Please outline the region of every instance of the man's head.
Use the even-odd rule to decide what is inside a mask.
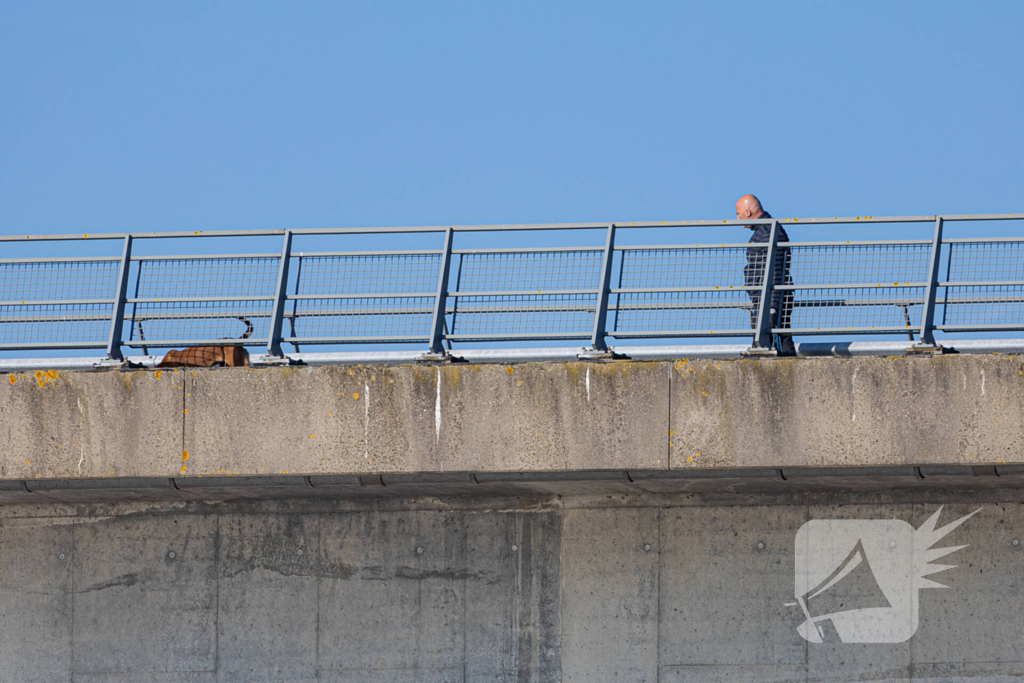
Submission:
[[[751,194],[746,194],[739,199],[736,203],[736,210],[737,220],[752,219],[760,218],[765,213],[758,198]],[[756,226],[748,225],[748,229]]]

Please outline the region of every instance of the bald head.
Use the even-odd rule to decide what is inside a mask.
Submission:
[[[736,203],[736,208],[737,220],[760,218],[764,212],[761,204],[758,198],[751,194],[746,194],[739,199]]]

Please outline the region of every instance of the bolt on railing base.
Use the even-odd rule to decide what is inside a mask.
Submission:
[[[751,347],[741,352],[741,357],[758,358],[774,358],[779,356],[778,351],[772,347]]]

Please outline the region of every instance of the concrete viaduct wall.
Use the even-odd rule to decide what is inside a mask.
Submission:
[[[1012,681],[1024,676],[1024,544],[1024,504],[968,494],[943,495],[942,524],[981,507],[981,511],[948,537],[947,544],[966,545],[938,578],[950,588],[920,590],[920,626],[910,641],[894,644],[807,643],[796,631],[803,617],[794,600],[794,536],[809,518],[897,518],[919,526],[939,505],[926,496],[889,493],[868,500],[834,493],[786,503],[736,496],[727,503],[684,497],[568,497],[539,500],[457,498],[356,505],[349,501],[260,502],[255,504],[4,508],[0,528],[0,680],[13,682],[164,683],[170,682],[357,681],[444,683],[467,681],[931,681]]]
[[[0,380],[0,681],[123,683],[307,681],[448,682],[457,681],[1011,681],[1024,675],[1024,362],[1010,355],[940,357],[417,366],[13,373]],[[932,577],[950,588],[920,590],[918,632],[896,644],[808,643],[796,631],[804,616],[794,605],[797,530],[810,519],[899,519],[917,528],[942,505],[941,524],[980,509],[941,545],[966,546],[942,562],[956,566]]]

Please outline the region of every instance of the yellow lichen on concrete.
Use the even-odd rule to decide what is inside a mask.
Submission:
[[[120,372],[116,374],[121,380],[126,390],[131,391],[132,387],[134,372]]]
[[[61,377],[60,371],[54,370],[38,370],[35,374],[35,378],[37,381],[39,387],[43,387]]]

